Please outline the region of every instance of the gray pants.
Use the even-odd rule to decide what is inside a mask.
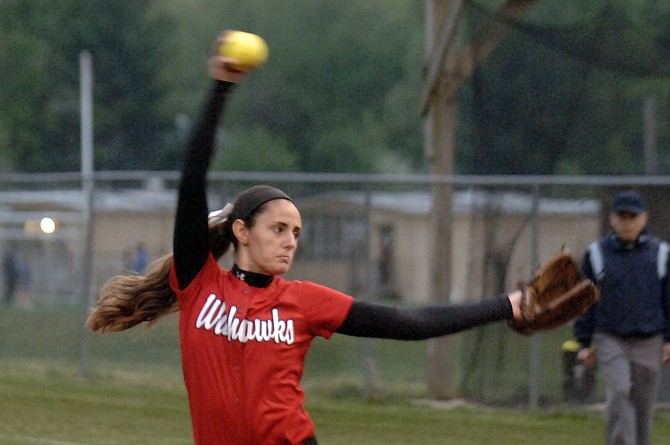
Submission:
[[[645,339],[624,339],[606,334],[595,334],[594,339],[596,344],[598,361],[607,383],[606,398],[605,429],[606,445],[650,445],[655,401],[659,390],[662,359],[663,337],[659,335]]]

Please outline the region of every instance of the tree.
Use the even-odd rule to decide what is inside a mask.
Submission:
[[[648,97],[657,97],[659,113],[667,109],[668,84],[659,80],[670,76],[670,60],[662,38],[670,29],[670,12],[666,6],[652,2],[577,2],[573,0],[556,4],[541,1],[528,17],[513,24],[515,30],[480,69],[459,96],[463,111],[459,133],[458,169],[463,173],[496,174],[640,174],[644,172],[642,158],[642,107]],[[490,16],[485,0],[472,0],[474,15]],[[659,142],[667,138],[667,125],[659,127]],[[667,168],[667,155],[661,157]]]
[[[289,172],[297,170],[297,159],[295,155],[290,149],[285,141],[271,134],[262,127],[258,126],[239,133],[225,131],[220,143],[225,146],[225,150],[218,151],[213,165],[214,170],[262,172]]]
[[[325,0],[297,0],[280,5],[261,0],[242,2],[203,0],[185,7],[183,2],[171,2],[168,6],[172,14],[178,14],[182,19],[179,33],[182,47],[198,48],[183,55],[189,58],[188,67],[195,79],[202,78],[202,61],[209,51],[212,36],[223,29],[239,29],[263,35],[269,46],[269,60],[262,70],[252,75],[234,94],[232,108],[235,112],[226,114],[224,125],[236,134],[259,125],[285,142],[298,160],[297,168],[303,171],[352,171],[376,171],[374,156],[396,156],[406,161],[400,165],[420,166],[422,161],[421,124],[418,109],[422,54],[421,3],[383,0],[330,2]],[[185,109],[192,109],[197,93],[179,93],[175,90],[174,101],[184,98]],[[325,157],[344,160],[344,164],[324,162]],[[384,146],[368,147],[365,142],[372,139],[377,144],[383,141]],[[352,163],[352,159],[365,159],[364,163]],[[198,89],[202,84],[192,82]]]
[[[140,0],[132,2],[80,2],[73,0],[60,0],[52,2],[29,2],[11,0],[0,2],[1,36],[0,58],[5,74],[0,91],[0,99],[7,105],[0,120],[4,135],[0,140],[0,152],[11,161],[12,169],[19,171],[76,171],[79,167],[79,53],[88,49],[93,55],[95,75],[95,119],[96,167],[101,169],[140,168],[151,161],[157,168],[177,166],[176,157],[156,148],[165,146],[165,133],[170,130],[171,124],[161,105],[164,87],[159,76],[165,65],[164,46],[155,44],[167,40],[170,27],[167,18],[156,11],[152,0]]]
[[[0,4],[0,68],[4,77],[0,87],[0,157],[4,171],[62,171],[79,169],[79,53],[85,48],[93,53],[95,73],[95,165],[97,169],[178,169],[187,126],[182,124],[184,116],[194,117],[209,79],[204,75],[213,37],[222,29],[241,29],[259,33],[269,42],[270,60],[235,91],[223,125],[239,141],[261,130],[286,150],[298,171],[423,172],[422,119],[419,108],[423,61],[423,2],[400,0],[353,1],[295,0],[280,5],[262,0],[224,0],[103,2],[3,0]],[[459,93],[457,172],[462,173],[508,173],[527,174],[584,173],[621,174],[642,172],[642,105],[648,96],[656,97],[659,115],[668,108],[668,87],[663,78],[670,72],[666,42],[670,24],[670,15],[660,2],[565,1],[560,4],[540,2],[525,19],[513,24],[515,30]],[[469,0],[467,10],[486,17],[501,0]],[[668,170],[668,150],[663,146],[670,128],[659,118],[660,160]]]
[[[226,116],[225,127],[237,135],[260,126],[287,145],[298,161],[296,168],[308,171],[326,168],[330,171],[347,171],[352,164],[322,164],[323,152],[348,161],[352,150],[357,152],[352,158],[365,159],[370,172],[386,162],[376,163],[369,155],[374,152],[385,159],[401,158],[401,165],[419,166],[421,162],[420,119],[417,108],[422,52],[421,3],[385,0],[330,2],[323,0],[298,0],[280,5],[260,0],[246,2],[199,0],[193,2],[141,0],[130,2],[84,3],[71,0],[48,2],[1,1],[0,14],[7,25],[1,30],[0,59],[9,74],[0,88],[0,98],[9,106],[0,119],[0,153],[11,160],[12,168],[23,171],[77,170],[79,161],[78,56],[82,49],[92,51],[95,69],[95,119],[96,169],[178,169],[185,127],[173,123],[196,113],[207,78],[203,75],[214,35],[223,29],[243,29],[261,34],[270,44],[270,60],[263,70],[252,75],[233,95],[235,113]],[[363,146],[364,139],[378,145],[374,148]],[[329,139],[334,134],[346,144]],[[364,131],[358,143],[356,131]]]

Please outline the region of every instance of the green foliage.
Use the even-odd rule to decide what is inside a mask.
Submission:
[[[160,143],[167,122],[160,107],[163,86],[158,80],[158,71],[163,68],[162,48],[155,45],[169,30],[169,23],[163,15],[148,16],[153,0],[141,0],[130,3],[118,2],[80,2],[73,0],[60,0],[55,2],[33,2],[11,1],[0,3],[0,16],[11,17],[12,25],[0,32],[5,43],[2,48],[3,61],[13,75],[6,77],[0,92],[2,103],[12,104],[3,110],[3,119],[9,132],[1,149],[11,154],[15,170],[25,171],[64,171],[78,170],[80,157],[79,114],[79,54],[86,49],[92,54],[95,76],[94,99],[94,124],[96,131],[97,167],[104,169],[131,168],[139,163],[157,162],[170,157],[164,152],[159,156],[154,147]]]
[[[213,170],[231,171],[284,172],[298,171],[297,158],[286,142],[272,134],[262,127],[256,126],[244,132],[226,132],[221,144],[226,148],[218,152],[214,161]]]
[[[247,126],[252,122],[262,125],[285,140],[298,157],[301,171],[374,171],[375,155],[391,150],[391,144],[408,124],[420,122],[415,100],[420,86],[418,74],[419,64],[409,65],[415,59],[408,59],[407,54],[420,54],[420,41],[413,37],[421,35],[420,17],[416,10],[408,7],[414,3],[394,3],[394,7],[383,1],[358,2],[351,0],[335,3],[324,1],[302,0],[286,4],[281,8],[268,8],[267,2],[246,2],[236,13],[253,11],[256,21],[247,15],[229,26],[253,30],[266,38],[270,47],[270,59],[261,72],[254,74],[254,91],[248,100],[235,103],[235,123]],[[394,149],[414,163],[421,159],[418,125],[414,125],[413,137],[398,141]],[[274,20],[259,20],[259,11],[265,11]],[[398,119],[408,123],[398,129],[392,126]],[[391,122],[385,118],[394,114],[403,116]],[[396,94],[397,87],[407,91],[406,95]],[[371,138],[375,147],[366,146]],[[395,94],[388,102],[388,94]]]
[[[87,48],[93,54],[95,70],[95,133],[96,169],[178,169],[188,126],[181,125],[184,116],[195,117],[207,86],[206,63],[215,35],[223,29],[242,29],[260,34],[268,41],[271,57],[263,69],[250,75],[235,93],[225,118],[226,131],[233,136],[222,144],[222,151],[231,150],[231,164],[216,165],[229,170],[334,171],[391,173],[423,170],[422,118],[419,109],[425,56],[423,2],[400,0],[341,1],[297,0],[286,2],[215,0],[140,0],[132,2],[25,1],[7,0],[0,2],[0,103],[0,158],[2,171],[62,171],[79,169],[79,53]],[[512,26],[513,30],[459,92],[456,161],[458,173],[499,174],[634,174],[643,172],[642,103],[651,96],[657,100],[660,171],[670,169],[670,153],[666,147],[670,129],[662,116],[668,112],[670,89],[668,85],[670,10],[661,1],[540,1]],[[466,28],[472,37],[503,4],[503,0],[469,0]]]
[[[541,1],[526,16],[512,25],[513,30],[460,92],[459,103],[461,107],[457,163],[460,173],[500,174],[642,174],[644,170],[642,153],[643,141],[643,105],[649,97],[657,99],[658,121],[663,122],[668,109],[668,54],[661,49],[657,35],[666,34],[670,28],[668,8],[648,2],[547,2]],[[480,6],[470,17],[475,26],[485,24],[492,10],[490,1],[472,1]],[[667,126],[661,124],[657,130],[662,171],[667,171]]]
[[[538,0],[534,6],[523,16],[523,22],[538,25],[545,25],[555,27],[571,27],[583,25],[593,20],[602,10],[610,0],[593,0],[586,2],[579,0],[564,0],[559,3],[549,0]],[[477,8],[491,13],[500,8],[506,3],[506,0],[469,0],[470,4]]]
[[[402,131],[420,120],[415,107],[406,104],[417,96],[419,85],[416,66],[406,65],[406,53],[419,55],[421,29],[420,10],[415,2],[361,2],[294,1],[277,8],[273,2],[258,1],[238,2],[230,1],[158,2],[149,0],[127,3],[80,4],[72,0],[52,2],[0,2],[0,15],[12,18],[13,27],[0,32],[6,38],[0,48],[13,73],[0,91],[3,102],[12,105],[0,119],[0,153],[7,153],[15,169],[24,171],[77,170],[79,161],[78,82],[78,52],[85,48],[93,52],[96,75],[95,98],[96,169],[177,169],[184,137],[174,130],[172,120],[181,115],[193,116],[197,111],[206,80],[205,66],[214,36],[223,29],[244,29],[264,35],[270,46],[270,61],[260,73],[254,73],[236,95],[235,113],[228,121],[228,129],[238,136],[259,126],[291,149],[287,164],[302,171],[322,168],[344,170],[349,166],[323,165],[314,150],[331,151],[325,138],[337,128],[357,151],[370,151],[347,135],[354,134],[363,115],[390,116],[407,124],[399,128],[381,118],[375,126],[375,141],[383,141],[382,154],[392,150],[410,163],[419,162],[421,153],[416,125],[408,138]],[[392,101],[385,101],[387,92],[412,87],[415,93],[395,94]],[[246,170],[249,165],[229,168]],[[372,168],[374,159],[365,164]]]

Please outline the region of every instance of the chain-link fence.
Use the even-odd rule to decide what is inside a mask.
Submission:
[[[420,305],[436,301],[431,284],[436,271],[433,252],[443,244],[433,235],[433,218],[451,219],[451,302],[476,301],[504,293],[514,288],[518,280],[529,276],[541,261],[562,248],[569,248],[580,259],[589,243],[606,232],[609,200],[615,191],[629,187],[638,188],[646,198],[651,212],[651,230],[668,239],[670,228],[665,224],[670,192],[669,177],[484,177],[376,176],[327,174],[210,173],[210,208],[220,208],[245,188],[256,183],[270,183],[292,194],[302,214],[303,231],[293,268],[287,277],[318,282],[360,298],[396,305]],[[152,260],[170,252],[178,172],[103,172],[95,174],[93,192],[88,197],[79,174],[21,175],[0,175],[0,247],[4,261],[2,284],[4,301],[29,312],[54,307],[86,308],[94,303],[96,291],[112,276],[121,273],[141,273],[138,252]],[[569,342],[571,335],[569,326],[528,339],[512,333],[503,322],[454,336],[452,353],[446,362],[452,363],[454,395],[494,403],[545,403],[597,400],[602,396],[598,385],[573,362]],[[365,385],[384,385],[385,369],[406,366],[399,357],[388,357],[368,344],[362,357]],[[450,187],[453,202],[448,215],[435,215],[431,208],[434,187]],[[80,354],[85,369],[89,347],[84,337]],[[661,399],[670,398],[664,384]]]

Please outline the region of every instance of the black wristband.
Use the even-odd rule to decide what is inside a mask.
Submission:
[[[215,91],[219,93],[228,93],[235,85],[235,83],[224,81],[219,80],[215,80],[214,91]]]

